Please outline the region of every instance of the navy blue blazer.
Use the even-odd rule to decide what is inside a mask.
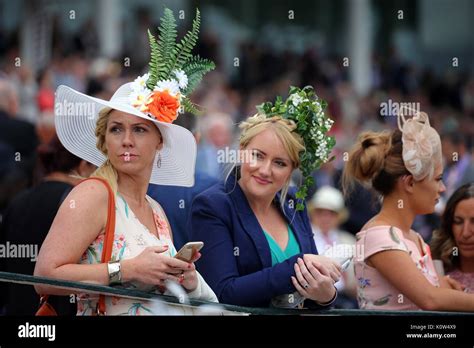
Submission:
[[[307,210],[296,212],[295,188],[289,190],[284,206],[286,219],[293,231],[302,252],[272,267],[271,250],[262,229],[235,177],[231,174],[226,183],[222,182],[211,187],[197,196],[193,202],[188,228],[192,241],[204,241],[204,246],[201,251],[202,257],[196,264],[198,270],[216,294],[221,303],[245,306],[268,307],[274,296],[291,293],[296,291],[291,281],[291,275],[295,276],[294,267],[298,257],[302,257],[306,253],[317,254],[311,227],[307,214]],[[277,194],[276,203],[280,208],[280,194]]]

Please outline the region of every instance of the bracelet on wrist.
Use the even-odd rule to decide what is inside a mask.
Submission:
[[[330,305],[336,300],[338,292],[336,287],[334,287],[335,291],[335,293],[332,299],[326,302],[322,303],[318,301],[314,301],[319,305],[322,306],[326,306]]]

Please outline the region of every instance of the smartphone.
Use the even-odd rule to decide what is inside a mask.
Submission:
[[[177,258],[181,260],[186,262],[190,262],[195,254],[197,252],[203,248],[204,244],[203,242],[188,242],[181,248],[175,256],[175,258]]]
[[[322,255],[330,258],[337,262],[341,267],[341,271],[346,271],[354,257],[352,249],[348,248],[338,249],[338,247],[342,247],[344,245],[338,245],[328,248]]]
[[[341,269],[342,271],[346,271],[350,264],[353,258],[354,257],[349,257],[345,259],[341,264]]]

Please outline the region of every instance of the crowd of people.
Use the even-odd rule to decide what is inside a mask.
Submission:
[[[28,259],[0,259],[0,270],[102,284],[167,294],[168,281],[180,283],[190,297],[242,306],[300,308],[358,308],[365,309],[474,311],[474,121],[474,77],[447,68],[444,77],[399,60],[395,53],[386,59],[373,57],[370,93],[360,98],[351,85],[341,57],[321,56],[313,48],[300,55],[290,52],[277,53],[248,42],[241,45],[241,64],[230,77],[219,68],[209,73],[191,97],[205,111],[203,116],[178,115],[178,94],[188,92],[178,73],[169,72],[180,86],[177,93],[155,81],[153,99],[139,100],[149,77],[141,74],[145,66],[128,68],[113,60],[89,58],[79,51],[56,52],[50,64],[36,74],[25,64],[19,67],[10,64],[17,53],[15,46],[5,48],[0,75],[0,243],[35,244],[41,247],[36,264]],[[286,119],[282,113],[270,115],[254,107],[279,95],[298,108],[300,95],[288,91],[290,86],[314,86],[319,99],[329,103],[324,115],[335,122],[328,134],[335,137],[334,158],[309,174],[315,183],[307,191],[303,210],[293,205],[300,197],[296,189],[306,179],[300,154],[306,149],[298,122]],[[32,287],[8,284],[0,287],[0,305],[4,314],[35,314],[39,297]],[[37,285],[37,294],[48,294],[60,314],[94,315],[100,297],[81,293],[77,305],[71,306],[67,291]],[[106,296],[105,303],[109,315],[159,314],[145,302]],[[108,217],[108,184],[114,193],[115,232],[110,261],[101,260]],[[415,102],[421,108],[408,121],[400,113],[381,115],[383,104],[391,102]],[[173,257],[188,241],[203,241],[205,247],[186,262]],[[226,149],[249,151],[252,161],[235,164],[218,160]],[[326,251],[337,246],[350,246],[352,264],[346,269]],[[218,62],[220,58],[211,38],[205,36],[199,53]],[[68,103],[94,106],[73,115],[63,115],[56,106]],[[165,108],[153,104],[166,99]],[[439,259],[442,267],[437,267],[433,259]]]

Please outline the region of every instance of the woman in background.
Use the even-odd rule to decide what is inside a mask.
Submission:
[[[56,136],[47,144],[43,144],[38,147],[38,160],[37,171],[42,179],[36,186],[21,193],[12,200],[4,216],[0,236],[0,244],[4,245],[8,242],[13,245],[30,245],[36,253],[29,258],[8,258],[3,261],[2,271],[33,275],[37,254],[51,226],[59,207],[69,192],[83,177],[87,177],[95,170],[94,166],[74,155],[65,149]],[[38,309],[39,297],[32,286],[27,285],[9,284],[2,283],[1,286],[6,293],[2,298],[5,304],[5,315],[34,315]],[[51,296],[50,302],[60,315],[75,315],[76,305],[70,301],[70,297],[61,297]]]
[[[354,235],[338,228],[347,219],[348,213],[345,207],[342,193],[336,188],[329,186],[324,186],[316,191],[309,204],[309,213],[314,239],[318,252],[324,255],[329,252],[331,256],[343,261],[352,256],[356,241]],[[339,295],[335,303],[335,308],[357,308],[357,302],[356,298],[357,290],[353,264],[351,263],[342,274],[341,279],[335,285],[338,290]]]
[[[434,232],[432,242],[431,240],[433,258],[442,260],[447,275],[459,282],[465,287],[465,292],[474,293],[474,183],[468,183],[457,189],[449,199],[442,217],[441,226],[440,230]]]

